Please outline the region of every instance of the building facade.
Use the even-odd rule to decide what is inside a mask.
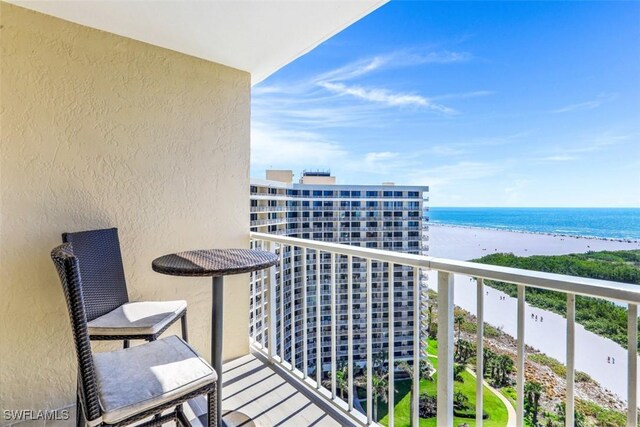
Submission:
[[[250,195],[251,230],[300,238],[416,254],[428,253],[426,217],[428,186],[401,186],[388,183],[381,185],[337,185],[329,172],[303,172],[299,183],[293,183],[293,172],[281,171],[267,171],[267,180],[252,179]],[[331,326],[329,322],[332,304],[329,279],[332,266],[331,254],[320,253],[320,273],[316,271],[316,253],[307,253],[306,272],[302,271],[301,253],[293,254],[284,246],[282,270],[278,270],[277,275],[283,274],[283,290],[276,289],[276,297],[278,312],[278,349],[282,348],[280,341],[284,335],[284,360],[293,360],[296,366],[302,369],[304,328],[306,328],[308,369],[315,370],[317,354],[316,294],[317,278],[320,286],[321,351],[322,363],[326,371],[331,360]],[[373,352],[383,354],[388,351],[388,336],[389,290],[392,285],[394,294],[394,354],[397,361],[410,359],[413,355],[413,293],[414,273],[411,268],[373,262],[372,267],[372,310]],[[366,359],[366,264],[354,258],[352,262],[353,286],[353,337],[355,362]],[[335,257],[336,281],[335,308],[337,316],[336,335],[336,350],[339,362],[346,362],[348,341],[347,328],[347,257]],[[252,336],[258,342],[263,342],[262,290],[255,280],[252,292]],[[302,311],[303,304],[302,275],[311,278],[306,283],[307,310],[306,323]],[[291,314],[291,306],[299,308]],[[426,283],[421,289],[426,293]],[[295,331],[291,333],[292,321]],[[426,301],[426,294],[421,299]]]

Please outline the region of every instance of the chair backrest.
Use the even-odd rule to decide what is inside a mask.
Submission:
[[[88,322],[105,314],[128,302],[128,296],[118,236],[117,228],[104,229],[61,234],[64,243],[72,243],[74,255],[80,260],[80,270],[83,280],[83,294]]]
[[[74,256],[72,244],[66,243],[57,247],[51,252],[51,256],[61,281],[70,317],[78,365],[78,388],[85,418],[89,421],[97,419],[101,416],[101,411],[98,398],[95,372],[87,326],[87,320],[83,297],[81,275],[78,258]]]

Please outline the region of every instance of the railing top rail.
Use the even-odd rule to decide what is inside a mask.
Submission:
[[[532,287],[574,294],[615,300],[626,303],[640,304],[640,285],[616,282],[572,276],[507,267],[419,255],[408,254],[377,249],[275,235],[266,233],[250,232],[251,238],[271,241],[288,245],[293,245],[327,252],[400,264],[486,279],[524,285]]]

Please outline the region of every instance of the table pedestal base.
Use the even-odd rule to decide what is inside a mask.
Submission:
[[[222,427],[261,427],[261,425],[255,422],[248,416],[242,412],[226,410],[222,410]],[[207,414],[200,415],[198,418],[203,426],[207,426]]]

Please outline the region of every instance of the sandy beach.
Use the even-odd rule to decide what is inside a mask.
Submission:
[[[520,256],[535,255],[554,255],[574,253],[582,253],[591,251],[640,249],[640,242],[629,242],[591,238],[509,231],[467,227],[463,227],[429,224],[429,255],[437,257],[465,260],[477,258],[494,252],[510,252]]]
[[[640,242],[624,242],[612,240],[570,237],[465,227],[457,227],[431,224],[429,232],[429,255],[438,257],[465,260],[476,258],[495,252],[511,252],[519,256],[565,254],[591,251],[640,249]],[[616,343],[585,330],[580,324],[576,326],[576,368],[587,373],[602,385],[625,400],[627,388],[626,380],[627,362],[627,351]],[[526,305],[526,317],[525,340],[527,344],[565,363],[566,359],[566,320],[559,315]],[[485,295],[485,321],[493,326],[498,327],[511,336],[516,336],[517,301],[494,289],[487,289],[488,295]],[[455,275],[455,304],[475,314],[476,300],[476,283],[468,277]],[[434,271],[428,274],[430,286],[434,287],[437,282]],[[615,364],[607,363],[607,357],[614,357]],[[507,298],[501,300],[501,295]]]

